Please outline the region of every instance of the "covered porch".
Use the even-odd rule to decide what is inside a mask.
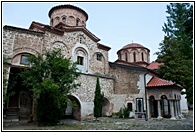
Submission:
[[[160,119],[165,118],[174,119],[179,119],[183,118],[183,116],[181,110],[180,102],[181,98],[181,93],[182,87],[170,81],[168,81],[161,79],[157,77],[153,77],[149,82],[147,85],[146,90],[147,88],[147,95],[148,113],[148,118],[156,118]]]

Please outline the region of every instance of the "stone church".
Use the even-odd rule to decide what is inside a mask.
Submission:
[[[159,74],[156,71],[161,64],[154,62],[150,63],[150,50],[138,43],[131,43],[124,46],[119,50],[117,51],[118,59],[114,62],[108,62],[108,52],[111,48],[103,44],[99,43],[100,39],[86,28],[88,18],[88,14],[81,8],[71,5],[60,5],[51,8],[48,14],[50,20],[50,24],[43,24],[39,22],[32,22],[28,30],[27,29],[5,25],[3,28],[3,45],[4,55],[11,57],[10,64],[7,69],[12,75],[7,74],[7,78],[14,78],[19,72],[19,68],[25,68],[27,63],[26,57],[28,54],[35,55],[44,51],[42,50],[50,50],[54,48],[60,48],[63,55],[78,63],[77,67],[83,72],[76,82],[81,83],[81,86],[72,90],[68,96],[69,98],[68,106],[65,112],[65,116],[69,116],[75,119],[81,120],[86,118],[93,117],[94,97],[96,82],[96,76],[99,75],[101,89],[104,94],[104,98],[102,104],[102,116],[110,116],[114,113],[119,112],[120,108],[124,107],[128,107],[130,111],[130,117],[137,119],[162,118],[175,119],[183,118],[182,111],[187,111],[187,107],[182,104],[182,98],[186,104],[186,99],[180,94],[183,88],[175,83],[161,79]],[[36,102],[28,88],[21,85],[21,79],[17,79],[17,82],[13,90],[16,94],[9,98],[8,102],[4,107],[4,115],[5,119],[11,118],[15,118],[18,120],[25,117],[29,114],[35,115],[35,108]],[[71,107],[73,101],[77,103],[77,109]]]

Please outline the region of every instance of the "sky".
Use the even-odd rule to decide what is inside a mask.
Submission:
[[[117,60],[117,51],[127,44],[134,43],[138,43],[149,49],[150,49],[150,62],[155,61],[157,57],[154,53],[159,51],[159,44],[163,40],[164,36],[164,32],[162,30],[162,26],[167,22],[166,17],[167,16],[166,9],[166,5],[170,3],[158,2],[96,2],[32,2],[2,2],[2,26],[7,25],[28,29],[33,21],[49,25],[50,19],[48,16],[48,13],[51,8],[58,5],[66,4],[70,4],[78,7],[84,10],[88,15],[88,20],[86,23],[86,28],[100,39],[102,39],[98,42],[112,48],[109,52],[109,61],[113,62],[113,61]]]

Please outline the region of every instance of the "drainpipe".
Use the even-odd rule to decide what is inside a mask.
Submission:
[[[145,94],[145,99],[146,109],[146,113],[145,118],[147,122],[148,119],[148,115],[147,102],[147,96],[146,83],[146,75],[149,73],[145,73],[144,76],[144,80]]]

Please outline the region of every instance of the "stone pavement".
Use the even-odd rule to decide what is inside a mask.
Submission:
[[[192,131],[196,129],[193,126],[193,112],[191,111],[188,112],[190,113],[184,114],[185,119],[174,120],[166,119],[161,120],[155,119],[149,119],[148,121],[142,120],[130,119],[126,119],[110,117],[104,117],[98,118],[98,122],[93,119],[89,119],[80,121],[74,120],[69,119],[63,120],[59,123],[61,125],[66,124],[77,125],[82,126],[84,130],[131,130],[181,130],[185,131],[184,130],[188,131],[188,130]],[[18,123],[13,124],[8,123],[4,123],[3,131],[4,130],[50,130],[59,129],[55,126],[45,127],[39,127],[37,126],[33,123],[28,123],[25,121],[21,121]]]

